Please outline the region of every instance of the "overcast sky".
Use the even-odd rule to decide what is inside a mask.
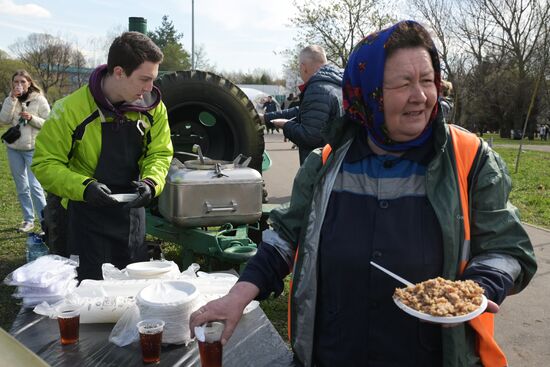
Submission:
[[[47,33],[60,37],[77,45],[92,62],[97,63],[106,62],[104,52],[106,39],[127,28],[129,17],[143,17],[147,19],[148,30],[152,31],[160,25],[163,15],[168,15],[177,30],[184,34],[183,43],[186,50],[191,51],[191,0],[131,0],[0,0],[0,49],[10,53],[9,46],[32,33]],[[264,1],[252,0],[195,0],[195,47],[202,44],[210,62],[219,71],[241,71],[245,72],[261,69],[269,70],[274,75],[281,76],[284,59],[275,53],[293,45],[295,30],[289,27],[294,10],[290,0]]]

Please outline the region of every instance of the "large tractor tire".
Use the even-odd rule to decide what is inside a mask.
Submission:
[[[173,155],[182,161],[197,158],[177,152],[186,152],[191,153],[193,144],[200,145],[203,155],[211,159],[232,161],[239,153],[252,158],[249,166],[261,172],[264,147],[263,125],[253,105],[246,95],[234,84],[225,78],[209,72],[195,70],[193,71],[180,71],[164,75],[155,82],[161,91],[164,104],[167,108],[175,154]]]

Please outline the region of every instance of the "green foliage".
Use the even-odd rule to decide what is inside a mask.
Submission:
[[[260,69],[256,69],[251,72],[222,72],[221,74],[226,78],[237,84],[256,84],[271,85],[275,84],[285,86],[285,80],[276,79],[265,70]]]
[[[164,54],[164,59],[159,68],[162,71],[173,71],[189,69],[191,66],[190,59],[190,55],[184,48],[182,43],[180,42],[183,37],[183,33],[178,33],[173,24],[168,18],[168,15],[163,15],[161,25],[152,32],[148,32],[148,36],[157,44]]]
[[[71,43],[60,38],[46,33],[32,33],[27,36],[26,39],[20,40],[10,47],[20,60],[31,66],[29,71],[35,80],[39,81],[45,95],[49,97],[48,92],[50,88],[61,85],[64,80],[66,71],[71,65],[72,61],[72,56],[75,50]]]
[[[190,69],[191,65],[189,59],[189,55],[187,51],[183,50],[179,44],[174,44],[172,43],[165,46],[162,50],[164,54],[164,59],[162,63],[159,68],[159,70],[164,71],[175,71],[186,70]]]
[[[162,49],[169,44],[174,43],[179,44],[181,39],[183,38],[183,33],[178,33],[175,28],[172,21],[169,22],[168,15],[163,15],[161,26],[157,27],[154,32],[148,32],[148,36]]]

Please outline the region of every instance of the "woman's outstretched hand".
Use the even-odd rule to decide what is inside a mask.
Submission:
[[[233,333],[243,313],[244,308],[258,295],[259,289],[251,283],[245,282],[239,282],[232,287],[228,294],[216,300],[211,301],[191,314],[189,324],[191,333],[191,337],[194,337],[194,328],[210,321],[223,321],[225,325],[221,340],[223,346]]]

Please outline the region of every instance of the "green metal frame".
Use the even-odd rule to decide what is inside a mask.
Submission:
[[[181,246],[182,258],[182,266],[184,269],[194,262],[196,254],[200,254],[210,258],[216,258],[222,261],[243,266],[257,251],[257,246],[248,236],[249,225],[232,226],[231,224],[227,224],[217,227],[184,228],[173,225],[165,219],[147,212],[147,233],[162,240],[175,243]]]

